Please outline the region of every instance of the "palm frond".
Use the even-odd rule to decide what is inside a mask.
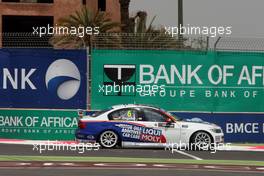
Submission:
[[[119,28],[120,27],[120,23],[112,21],[111,19],[106,12],[98,11],[94,13],[84,6],[81,10],[77,11],[73,14],[63,18],[59,19],[59,20],[58,26],[65,27],[69,28],[69,29],[73,27],[77,29],[79,27],[84,27],[85,29],[89,27],[93,28],[98,27],[101,34],[102,33],[106,33],[111,32]],[[93,35],[92,35],[85,33],[83,37],[76,35],[64,34],[66,35],[54,35],[50,40],[50,42],[53,46],[58,47],[64,48],[69,46],[75,48],[86,47],[90,46],[91,48]]]

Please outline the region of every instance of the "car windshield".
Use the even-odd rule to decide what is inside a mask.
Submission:
[[[91,116],[92,117],[96,117],[110,110],[111,109],[113,108],[109,108],[104,110],[94,112]]]

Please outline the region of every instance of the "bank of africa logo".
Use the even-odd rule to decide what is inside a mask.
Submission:
[[[135,92],[123,92],[124,88],[123,90],[122,87],[127,86],[135,86],[136,84],[135,76],[136,70],[136,66],[134,65],[104,65],[104,80],[103,82],[105,86],[111,86],[115,85],[121,87],[119,92],[116,94],[112,94],[115,96],[125,96],[123,95],[130,96],[135,96]]]
[[[46,86],[49,92],[50,92],[56,96],[63,100],[68,100],[75,96],[78,91],[80,87],[81,80],[80,73],[77,67],[74,63],[69,60],[65,59],[60,59],[55,61],[51,64],[47,70],[45,80]]]

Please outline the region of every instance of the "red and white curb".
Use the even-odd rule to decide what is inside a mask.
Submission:
[[[253,151],[264,152],[264,146],[241,146],[229,145],[231,146],[218,147],[218,149],[216,150],[221,151]]]
[[[251,172],[264,173],[264,166],[245,166],[231,165],[227,165],[195,164],[158,164],[152,163],[154,164],[146,163],[102,163],[80,162],[41,162],[37,161],[31,162],[8,162],[0,161],[0,168],[72,168],[90,168],[103,169],[101,168],[108,169],[163,169],[186,170],[198,170],[217,171],[240,172]]]
[[[71,145],[75,145],[79,143],[75,141],[56,141],[38,140],[29,140],[11,139],[0,139],[0,144],[12,144],[29,145],[37,145],[35,144],[42,145],[47,145],[58,144],[64,145],[62,144]],[[241,146],[230,145],[226,146],[222,146],[217,148],[218,151],[257,151],[264,152],[264,146]]]

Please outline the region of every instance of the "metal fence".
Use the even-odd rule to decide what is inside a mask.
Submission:
[[[221,38],[221,37],[215,42],[214,46],[214,50],[219,51],[230,51],[249,52],[263,52],[264,50],[264,38],[231,38],[233,37],[225,38]]]
[[[102,34],[94,36],[83,36],[85,37],[58,35],[54,36],[50,35],[41,36],[30,33],[5,33],[0,35],[0,48],[55,48],[62,49],[60,48],[75,49],[89,49],[88,53],[93,49],[122,50],[180,50],[178,51],[185,50],[199,52],[206,52],[210,50],[215,51],[224,51],[253,52],[264,52],[264,39],[260,38],[228,38],[188,37],[184,37],[180,40],[176,37],[172,37],[167,35],[158,33],[156,34],[135,34],[113,33]],[[92,60],[88,59],[88,84],[91,85],[91,74],[90,69]],[[89,93],[91,93],[91,87],[88,86]],[[90,98],[87,103],[90,108]],[[90,58],[90,53],[86,56]]]
[[[188,37],[190,38],[184,37],[180,39],[161,33],[154,33],[150,34],[146,33],[138,34],[114,33],[107,33],[91,36],[87,35],[83,37],[66,35],[43,35],[41,36],[30,33],[4,33],[0,35],[0,47],[9,48],[53,48],[51,47],[60,48],[68,48],[72,49],[89,47],[95,49],[130,49],[128,50],[137,49],[141,49],[172,50],[200,50],[204,51],[208,49],[208,37]]]
[[[264,52],[264,38],[235,38],[229,37],[209,38],[205,36],[195,37],[189,37],[185,36],[180,39],[176,37],[172,37],[164,33],[139,33],[135,34],[117,33],[107,33],[91,36],[86,34],[84,37],[65,35],[43,35],[41,36],[30,33],[2,33],[0,36],[0,48],[61,48],[74,49],[78,48],[103,49],[111,49],[144,50],[180,50],[203,51],[213,50],[216,51],[233,51],[244,52],[242,51],[251,52]]]
[[[139,50],[141,49],[148,50],[197,50],[204,51],[208,49],[208,38],[206,37],[188,37],[190,38],[184,37],[180,39],[176,37],[171,37],[170,35],[158,33],[149,34],[147,33],[128,34],[122,33],[116,33],[112,34],[102,34],[98,35],[93,38],[93,43],[92,48],[97,49],[118,49]]]
[[[5,48],[49,48],[53,47],[50,42],[51,37],[52,37],[51,35],[47,35],[40,37],[39,35],[35,35],[31,33],[0,33],[0,46],[4,47]]]

